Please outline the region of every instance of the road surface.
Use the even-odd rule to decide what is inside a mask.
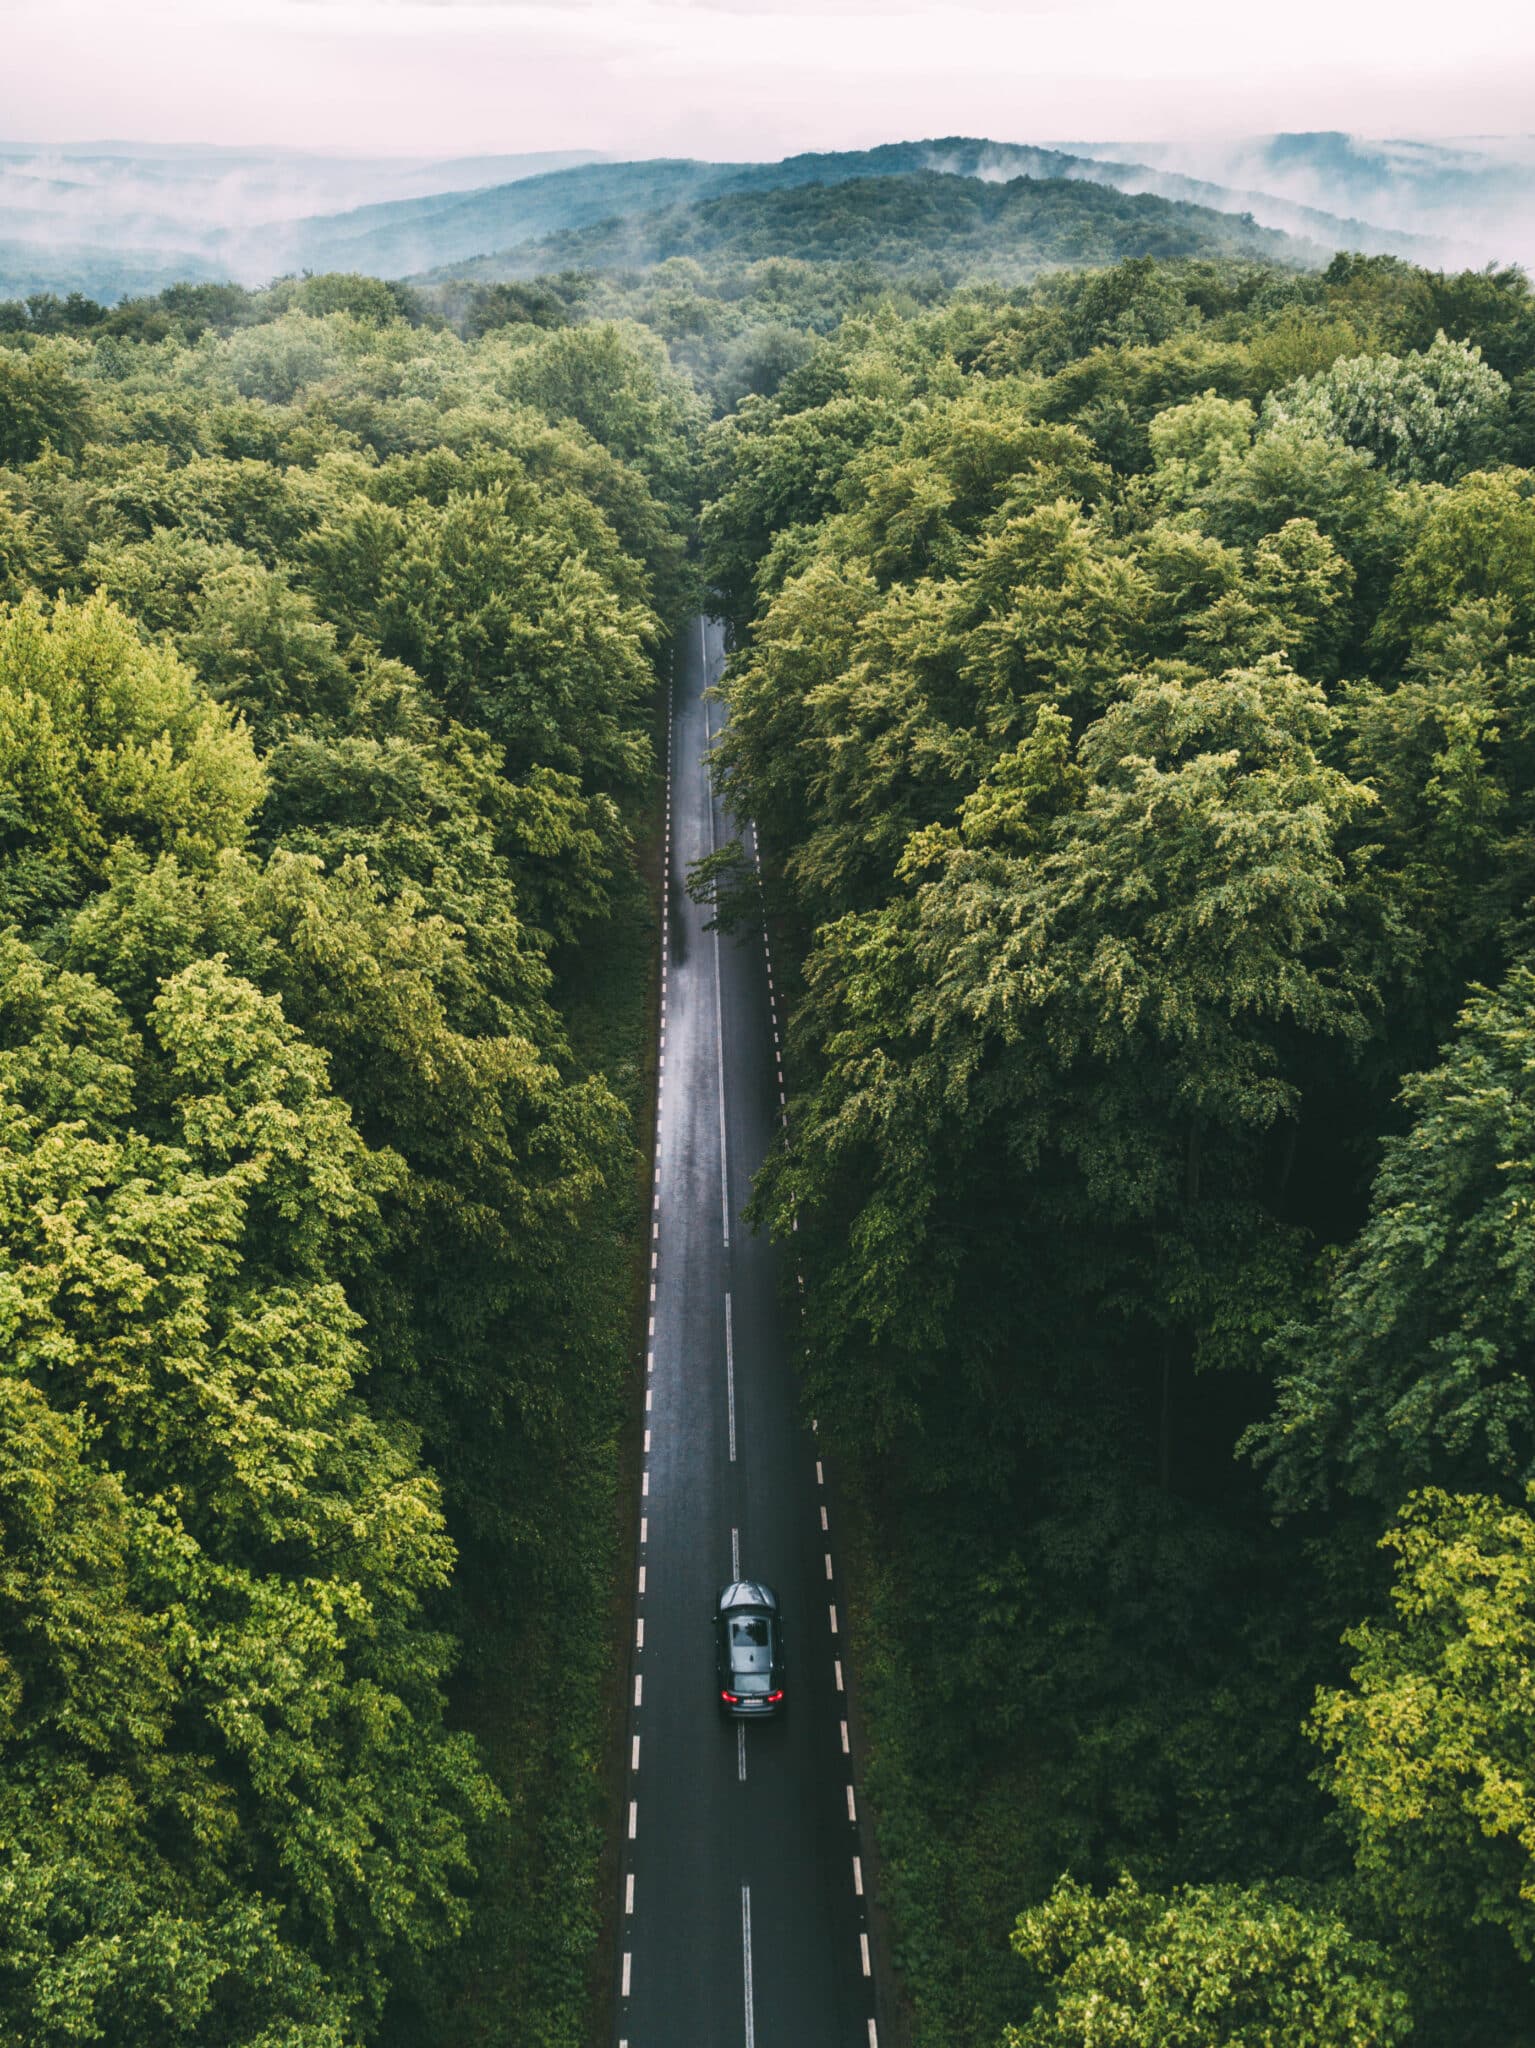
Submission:
[[[761,928],[722,939],[685,895],[687,865],[737,832],[711,794],[704,756],[723,714],[702,697],[723,663],[720,628],[696,619],[681,639],[672,685],[658,1129],[654,1172],[644,1454],[635,1605],[615,2039],[626,2048],[876,2048],[854,1771],[847,1731],[837,1546],[812,1435],[799,1421],[779,1252],[740,1220],[752,1181],[784,1113],[771,957]],[[711,1616],[720,1587],[736,1575],[763,1579],[778,1591],[784,1615],[790,1711],[781,1722],[748,1726],[721,1720],[716,1704]]]

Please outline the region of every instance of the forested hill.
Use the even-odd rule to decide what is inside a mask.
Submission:
[[[758,1184],[758,1210],[804,1277],[806,1403],[863,1512],[852,1648],[869,1738],[863,1780],[916,2048],[1139,2048],[1263,2041],[1270,2048],[1527,2048],[1535,2038],[1535,1244],[1535,302],[1522,272],[1437,277],[1388,261],[1337,261],[1323,279],[1185,276],[1147,264],[847,323],[803,364],[712,431],[706,565],[735,631],[722,762],[736,814],[754,818],[789,986],[790,1134]],[[696,879],[726,917],[757,914],[756,868],[728,847]]]
[[[974,274],[1013,283],[1051,267],[1109,264],[1129,256],[1184,257],[1241,256],[1296,263],[1318,262],[1322,251],[1244,217],[1071,179],[1019,177],[1000,184],[950,173],[915,171],[903,177],[882,176],[729,195],[561,232],[473,263],[447,266],[435,276],[509,280],[565,270],[640,270],[680,256],[716,266],[790,257],[809,262],[868,262],[887,276],[932,269],[952,282]]]

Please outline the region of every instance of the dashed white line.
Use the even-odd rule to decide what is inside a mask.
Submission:
[[[820,1525],[823,1532],[828,1531],[828,1510],[823,1504],[820,1509]]]
[[[840,1659],[834,1659],[834,1669],[836,1689],[839,1693],[845,1691],[843,1679],[842,1667]]]
[[[637,1836],[637,1801],[630,1800],[628,1810],[628,1838],[633,1841]]]
[[[861,1861],[858,1855],[854,1855],[852,1860],[854,1887],[856,1896],[863,1896],[864,1888],[861,1867]]]
[[[871,1969],[868,1938],[867,1933],[861,1931],[859,1936],[862,1968],[862,1974],[866,1977],[871,1976]]]
[[[631,1872],[626,1875],[625,1890],[625,1905],[624,1909],[626,1916],[632,1916],[634,1909],[634,1874]]]
[[[831,1581],[833,1577],[833,1561],[830,1553],[825,1553],[824,1558],[825,1577],[827,1581]]]
[[[632,1736],[631,1767],[631,1773],[638,1773],[640,1758],[640,1737],[637,1733]]]
[[[638,1568],[638,1592],[642,1596],[646,1593],[646,1566],[642,1563]]]
[[[638,1617],[636,1624],[636,1649],[641,1652],[644,1647],[644,1617]]]
[[[818,1485],[824,1485],[824,1475],[822,1461],[816,1460],[816,1476]]]
[[[830,1628],[831,1632],[834,1636],[838,1633],[837,1616],[837,1607],[833,1604],[829,1606]]]
[[[842,1752],[845,1756],[850,1753],[849,1731],[846,1719],[842,1719],[839,1724]]]
[[[625,1999],[629,1998],[631,1981],[631,1953],[626,1951],[623,1955],[622,1964],[622,1981],[621,1996]]]
[[[634,1685],[634,1695],[633,1704],[636,1709],[640,1708],[642,1704],[642,1675],[636,1673]]]
[[[640,1535],[639,1540],[642,1547],[648,1542],[648,1518],[642,1515],[640,1522]]]
[[[867,2042],[867,2048],[878,2048],[878,2038],[875,2020],[871,2017],[868,2021],[867,2028],[868,2037]],[[620,2043],[620,2048],[624,2048],[624,2044]]]
[[[649,1456],[651,1448],[651,1431],[647,1428],[644,1433],[644,1438],[643,1451],[645,1455]]]
[[[648,1496],[649,1490],[649,1472],[642,1472],[642,1496]]]
[[[747,1778],[746,1748],[744,1723],[737,1722],[738,1775],[739,1781],[744,1783]]]
[[[850,1824],[856,1825],[856,1809],[854,1787],[849,1783],[845,1788],[846,1794],[847,1815]]]
[[[739,1529],[733,1526],[731,1533],[732,1578],[738,1580],[740,1575],[739,1548]]]

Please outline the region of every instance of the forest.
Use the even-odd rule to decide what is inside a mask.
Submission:
[[[1026,293],[849,320],[769,397],[748,397],[709,433],[704,567],[735,632],[721,772],[770,853],[771,905],[801,964],[790,1029],[793,1132],[757,1188],[759,1222],[793,1239],[806,1287],[805,1397],[853,1482],[864,1520],[855,1648],[871,1733],[867,1777],[898,1964],[916,2044],[1499,2043],[1530,2041],[1534,1944],[1535,1403],[1530,1374],[1535,828],[1535,305],[1522,272],[1435,276],[1390,259],[1338,259],[1321,278],[1137,262]],[[728,922],[742,904],[729,848],[695,882]]]
[[[0,2041],[320,2048],[576,2043],[592,2039],[622,1439],[632,1360],[649,1072],[657,689],[676,624],[702,603],[730,626],[719,777],[759,836],[789,1010],[790,1132],[757,1186],[755,1224],[794,1240],[806,1287],[803,1388],[854,1514],[852,1645],[880,1882],[910,2048],[1531,2044],[1535,1956],[1535,1309],[1535,298],[1519,270],[1443,274],[1372,256],[1309,271],[1201,242],[1011,281],[756,233],[805,204],[793,192],[731,200],[749,231],[620,271],[406,285],[348,276],[0,304],[0,1661]],[[757,912],[757,881],[729,846],[693,878],[723,924]],[[943,179],[861,194],[914,249]],[[1079,186],[1085,219],[1138,203]]]
[[[564,2043],[583,2039],[596,1923],[618,1435],[632,1337],[651,918],[635,855],[653,796],[654,676],[685,589],[685,450],[699,402],[637,327],[504,328],[476,342],[406,321],[384,285],[316,279],[259,299],[171,297],[148,325],[35,308],[0,353],[0,1302],[6,1349],[0,1446],[0,2039],[33,2048],[70,2044]]]

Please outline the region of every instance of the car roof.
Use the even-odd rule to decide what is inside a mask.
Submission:
[[[718,1606],[721,1613],[745,1609],[765,1610],[776,1614],[778,1607],[777,1595],[762,1582],[739,1580],[726,1586],[720,1596]]]

